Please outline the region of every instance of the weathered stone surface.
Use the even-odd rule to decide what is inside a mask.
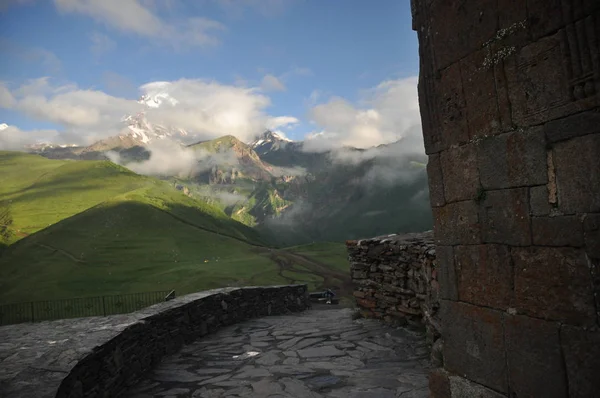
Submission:
[[[584,219],[583,225],[584,231],[584,235],[586,251],[589,257],[596,259],[600,259],[600,214],[588,214]]]
[[[468,304],[441,300],[440,315],[443,324],[444,348],[444,358],[445,368],[450,372],[464,375],[469,379],[498,391],[508,392],[504,336],[502,316],[501,312]]]
[[[477,147],[473,144],[468,144],[456,148],[452,148],[442,152],[440,158],[444,184],[444,197],[447,202],[454,202],[476,198],[479,185],[479,174],[476,166],[477,162]]]
[[[483,44],[493,37],[497,28],[497,20],[495,13],[498,1],[486,0],[476,2],[463,3],[449,2],[431,2],[429,12],[430,24],[435,27],[435,31],[431,32],[433,36],[435,63],[438,70],[443,69],[469,54],[481,48]],[[456,32],[461,32],[461,36],[457,35]]]
[[[580,218],[576,216],[559,216],[555,217],[532,217],[532,228],[533,244],[541,246],[568,246],[579,247],[583,246],[584,241],[583,236],[583,227]]]
[[[459,280],[457,298],[449,272],[438,266],[439,293],[443,299],[440,321],[444,358],[436,358],[450,376],[430,379],[432,395],[463,397],[592,396],[599,389],[588,368],[600,373],[597,350],[583,358],[584,346],[599,346],[584,335],[573,333],[571,340],[582,359],[572,360],[569,372],[564,371],[565,348],[564,332],[561,351],[556,324],[585,326],[589,333],[600,324],[600,222],[593,216],[600,214],[600,124],[600,2],[595,0],[527,0],[527,6],[512,0],[459,2],[424,0],[412,0],[413,27],[418,33],[420,48],[419,92],[426,152],[440,157],[445,204],[440,201],[433,208],[436,245],[447,247],[438,257],[454,251],[456,273]],[[501,268],[483,271],[491,262],[478,260],[479,251],[485,251],[485,244],[503,245],[503,253],[493,258],[497,265],[505,264],[514,274],[496,274]],[[461,150],[472,143],[478,145],[478,165],[470,165]],[[472,184],[478,172],[481,185],[472,197]],[[498,369],[507,361],[509,369]],[[579,366],[587,369],[576,374]]]
[[[465,201],[463,202],[450,203],[442,207],[432,209],[434,218],[434,233],[436,244],[441,245],[474,244],[481,243],[481,230],[478,212],[478,208],[475,202],[471,201]]]
[[[439,154],[431,154],[429,158],[427,166],[427,170],[429,186],[429,191],[430,203],[432,207],[437,207],[445,205],[444,188],[443,174],[442,173],[440,158]]]
[[[374,320],[352,320],[350,309],[307,310],[300,315],[276,316],[249,321],[226,328],[186,346],[183,352],[164,358],[159,370],[172,374],[168,382],[162,380],[157,370],[148,373],[138,385],[133,386],[126,396],[153,397],[164,397],[179,391],[182,396],[190,396],[184,390],[193,391],[192,397],[325,397],[394,397],[397,390],[407,397],[424,398],[428,396],[425,361],[427,357],[426,343],[422,334],[400,331]],[[249,354],[246,350],[250,347],[254,337],[264,338],[267,345],[263,350]],[[288,341],[294,341],[289,352],[281,353],[276,345],[281,341],[273,338],[282,336]],[[207,373],[209,377],[199,383],[186,379],[187,374]],[[358,352],[356,343],[347,339],[358,334],[362,359],[354,358],[352,354]],[[233,338],[242,338],[237,347],[222,343]],[[290,361],[280,364],[272,364],[280,355]],[[302,337],[301,341],[293,337],[298,334],[305,336],[321,335],[321,337]],[[301,342],[306,342],[311,347],[301,346]]]
[[[571,248],[530,247],[528,248],[512,248],[515,277],[514,283],[515,297],[514,305],[519,312],[523,312],[531,316],[581,325],[595,323],[595,312],[590,270],[583,250]]]
[[[480,142],[478,152],[478,163],[481,176],[481,186],[487,190],[546,184],[547,179],[545,140],[542,129],[538,127],[522,131],[516,131],[484,139]]]
[[[529,188],[530,208],[530,214],[533,216],[546,216],[550,214],[552,207],[549,201],[549,191],[547,185],[541,186],[536,186]]]
[[[600,379],[597,374],[600,374],[600,330],[597,328],[593,330],[585,330],[575,327],[563,325],[560,333],[569,382],[569,397],[583,398],[595,396],[600,390]]]
[[[544,130],[547,140],[552,143],[567,140],[573,138],[590,134],[596,134],[600,133],[600,113],[593,111],[587,111],[573,115],[546,123],[544,126]]]
[[[463,397],[492,398],[504,398],[505,396],[476,383],[462,377],[452,375],[454,376],[449,377],[450,388],[452,397]]]
[[[501,309],[507,309],[512,299],[512,285],[513,273],[509,247],[500,245],[489,244],[485,245],[458,246],[454,248],[455,253],[456,269],[458,276],[458,293],[460,301],[483,306]]]
[[[531,244],[531,225],[529,211],[528,188],[515,188],[496,191],[488,191],[482,204],[480,213],[482,236],[485,243],[494,243],[511,245],[516,246],[526,246]],[[468,244],[472,242],[461,241],[456,243]]]
[[[504,59],[514,123],[519,126],[528,126],[537,125],[598,106],[595,97],[586,97],[573,89],[566,68],[556,67],[564,62],[570,62],[569,55],[564,53],[566,44],[570,38],[576,40],[570,44],[577,44],[577,34],[573,29],[573,33],[562,31],[540,39],[517,50],[515,54]],[[572,71],[580,75],[580,71]]]
[[[440,80],[438,81],[434,98],[436,102],[434,104],[437,114],[442,144],[443,148],[448,148],[452,145],[456,145],[468,142],[469,138],[468,133],[465,106],[465,102],[461,85],[461,76],[459,64],[456,64],[447,68],[440,72]]]
[[[489,54],[489,48],[483,48],[470,54],[461,60],[460,64],[462,75],[462,79],[465,96],[468,120],[468,127],[469,135],[471,139],[479,137],[497,134],[502,131],[502,124],[498,108],[496,86],[494,69],[490,67],[485,67],[486,58]]]
[[[353,281],[356,287],[354,295],[362,316],[382,319],[387,322],[403,325],[410,320],[424,320],[428,333],[428,338],[431,343],[439,336],[439,327],[434,319],[438,309],[439,291],[438,275],[440,271],[435,263],[436,256],[432,233],[429,231],[419,234],[392,235],[361,240],[357,242],[349,242],[347,246],[351,267]],[[357,269],[362,269],[361,274],[353,271]],[[370,256],[374,252],[378,252],[379,256]]]
[[[600,212],[600,167],[600,134],[592,134],[556,144],[554,148],[554,160],[556,167],[559,201],[559,208],[563,213],[568,214],[591,212]]]
[[[563,397],[567,396],[566,376],[562,360],[559,338],[559,324],[523,316],[507,316],[505,322],[507,359],[509,371],[510,389],[520,397]]]
[[[528,29],[533,39],[536,40],[557,30],[563,26],[563,9],[561,0],[528,0],[527,7],[529,12]]]
[[[129,314],[98,318],[72,319],[25,325],[15,325],[0,327],[0,368],[12,369],[10,373],[0,372],[0,382],[3,397],[55,397],[92,396],[101,391],[108,396],[118,396],[134,383],[148,370],[158,364],[163,356],[175,353],[184,344],[229,324],[262,315],[287,313],[291,311],[301,311],[311,306],[304,285],[217,289],[188,295]],[[184,370],[175,373],[160,368],[157,377],[168,383],[175,377],[196,383],[211,379],[211,375],[188,372]],[[42,370],[45,375],[32,377],[32,369]],[[7,355],[12,350],[17,350],[27,355]]]
[[[449,376],[448,372],[440,368],[436,368],[429,372],[429,380],[430,398],[447,398],[451,396]]]
[[[439,298],[441,299],[458,300],[458,282],[455,265],[454,251],[452,246],[436,246],[436,253],[437,277],[439,284]]]

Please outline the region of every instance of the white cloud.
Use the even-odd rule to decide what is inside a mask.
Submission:
[[[297,118],[289,116],[281,116],[277,117],[272,117],[267,120],[266,127],[270,130],[275,130],[279,128],[290,127],[299,123],[299,121]]]
[[[0,82],[0,108],[10,108],[14,106],[15,100],[12,94],[8,88],[7,88],[3,82]]]
[[[265,113],[265,108],[270,105],[270,99],[253,88],[224,85],[212,81],[182,79],[174,82],[163,83],[161,91],[178,100],[177,105],[173,106],[162,107],[148,111],[147,116],[150,121],[173,127],[179,127],[194,133],[197,139],[206,139],[231,134],[243,141],[249,141],[264,130],[268,120],[273,120]],[[156,87],[152,85],[145,85],[141,87],[143,92],[152,92]]]
[[[69,143],[87,145],[97,140],[121,133],[126,126],[122,121],[124,116],[137,114],[143,110],[150,123],[173,129],[183,129],[188,132],[187,143],[231,134],[248,143],[268,126],[275,127],[288,126],[298,122],[296,118],[289,116],[269,116],[265,110],[270,104],[270,99],[258,89],[225,85],[211,81],[183,79],[171,82],[151,82],[140,87],[141,93],[161,102],[160,107],[148,108],[134,100],[110,95],[102,91],[79,88],[72,84],[53,86],[48,78],[40,78],[31,80],[12,90],[0,83],[0,106],[18,111],[42,121],[50,122],[62,126],[61,138]]]
[[[230,17],[241,17],[245,10],[250,9],[256,10],[265,16],[271,17],[278,16],[284,13],[293,3],[297,2],[297,0],[215,0]]]
[[[93,32],[90,37],[90,39],[92,42],[90,49],[93,55],[97,57],[111,51],[116,47],[116,43],[106,35],[98,32]]]
[[[196,168],[198,159],[196,153],[192,150],[169,140],[162,140],[151,143],[148,147],[150,154],[150,159],[139,162],[132,162],[123,165],[136,173],[146,175],[164,175],[186,177]],[[115,163],[121,164],[121,160],[118,153],[108,152],[107,156]]]
[[[121,117],[125,114],[133,114],[140,109],[140,105],[135,101],[110,96],[100,91],[72,88],[64,92],[56,90],[51,95],[34,94],[19,98],[15,109],[17,109],[40,120],[49,121],[70,128],[91,128],[96,127],[108,130],[119,125]]]
[[[309,112],[311,121],[322,129],[320,131],[309,135],[304,147],[306,151],[323,151],[342,146],[351,146],[359,148],[364,148],[396,141],[402,138],[416,154],[424,152],[420,124],[420,117],[417,92],[417,77],[386,81],[371,89],[363,91],[359,107],[340,97],[332,97],[328,102],[316,105]],[[310,97],[313,101],[319,98],[316,93]]]
[[[205,18],[190,18],[172,21],[161,18],[152,9],[152,5],[147,2],[141,2],[137,0],[53,0],[56,7],[60,12],[85,15],[112,28],[125,32],[131,33],[150,38],[155,42],[166,42],[177,47],[186,46],[198,46],[202,47],[214,45],[220,43],[214,33],[225,29],[224,25],[216,21]]]
[[[271,74],[268,74],[263,77],[261,84],[261,88],[266,91],[285,91],[286,87],[282,80]]]
[[[36,143],[46,143],[54,141],[54,143],[60,134],[55,130],[41,130],[23,131],[14,126],[8,126],[2,123],[0,130],[0,150],[22,150],[25,145]]]

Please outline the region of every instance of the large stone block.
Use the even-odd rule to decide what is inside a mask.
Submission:
[[[430,14],[433,38],[435,59],[438,68],[443,69],[476,50],[493,37],[497,29],[497,18],[496,14],[497,0],[481,0],[474,2],[462,2],[438,1],[431,3]]]
[[[528,126],[537,125],[597,106],[597,97],[589,90],[583,90],[580,81],[587,79],[582,72],[574,69],[570,66],[579,63],[579,44],[589,52],[590,48],[584,42],[579,40],[577,34],[570,31],[562,30],[552,35],[545,37],[520,49],[503,60],[507,77],[508,88],[511,105],[513,122],[518,126]],[[575,44],[573,51],[569,51],[569,44]],[[567,67],[556,67],[559,65],[570,65]]]
[[[512,289],[513,273],[509,247],[500,245],[489,244],[482,245],[458,246],[454,248],[455,253],[456,271],[458,275],[458,293],[460,301],[504,310],[509,307],[512,297]]]
[[[531,187],[529,191],[530,207],[530,214],[533,216],[545,216],[549,215],[552,209],[552,206],[549,201],[549,191],[547,185],[537,186]]]
[[[559,209],[566,214],[593,212],[600,212],[600,134],[592,134],[556,144],[553,151],[556,170]]]
[[[561,398],[567,396],[566,375],[562,360],[559,338],[559,324],[523,316],[507,316],[505,320],[506,342],[510,387],[517,397],[551,397]]]
[[[435,85],[437,81],[432,75],[428,75],[424,72],[419,75],[418,91],[419,101],[419,106],[421,117],[425,150],[426,154],[430,155],[439,152],[444,149],[444,145],[440,129],[439,112],[436,107],[437,101],[436,96]],[[425,64],[420,67],[424,68]]]
[[[444,183],[439,154],[431,154],[429,158],[427,166],[427,170],[429,186],[429,193],[430,203],[432,207],[437,207],[442,206],[446,203],[444,195]]]
[[[547,172],[547,164],[545,144],[545,138],[542,128],[537,127],[522,131],[517,131],[485,139],[479,144],[478,159],[482,187],[486,189],[498,189],[546,184],[548,179]]]
[[[494,69],[485,65],[486,57],[489,53],[488,49],[484,48],[469,55],[460,61],[464,94],[467,110],[469,135],[471,139],[483,136],[496,134],[502,131],[502,125],[498,108]]]
[[[445,368],[452,373],[463,375],[470,380],[501,392],[507,392],[508,388],[502,313],[491,309],[474,306],[470,304],[441,300],[440,316],[442,320],[442,335],[444,339],[444,356]]]
[[[527,0],[528,20],[528,29],[533,40],[536,40],[553,32],[564,26],[562,14],[562,0]]]
[[[449,379],[449,374],[442,369],[438,368],[430,371],[428,378],[429,380],[430,398],[451,398],[451,393]]]
[[[479,175],[477,165],[477,147],[473,144],[468,144],[458,147],[448,149],[442,152],[440,158],[444,184],[444,194],[447,202],[452,202],[473,199],[477,196],[479,185]]]
[[[512,254],[515,275],[514,282],[515,299],[513,306],[520,312],[536,317],[564,322],[577,325],[586,325],[595,324],[596,318],[590,271],[584,250],[573,248],[534,247],[526,248],[512,248]]]
[[[546,123],[544,129],[547,140],[551,143],[555,143],[577,137],[596,133],[600,133],[600,113],[596,111],[587,111],[573,115]]]
[[[480,214],[482,236],[484,243],[493,243],[506,244],[516,246],[526,246],[531,244],[531,230],[529,210],[528,188],[515,188],[496,191],[488,191],[482,204]]]
[[[600,214],[587,214],[584,219],[583,223],[586,252],[588,256],[594,259],[600,259]]]
[[[465,201],[461,202],[449,203],[442,207],[432,209],[434,218],[434,232],[435,240],[437,245],[476,244],[481,242],[481,235],[479,221],[478,208],[474,201]]]
[[[449,380],[451,393],[451,397],[456,398],[505,398],[506,396],[462,377],[454,375],[450,375]]]
[[[433,104],[437,113],[437,127],[441,135],[442,145],[444,149],[448,148],[452,145],[456,145],[468,142],[469,138],[468,131],[468,123],[467,118],[461,78],[460,65],[457,63],[441,71],[439,81],[436,82],[434,99],[436,100]]]
[[[558,216],[554,217],[532,217],[532,228],[533,244],[541,246],[568,246],[579,247],[583,246],[583,229],[581,219],[577,216]]]
[[[600,332],[598,329],[592,330],[585,330],[580,328],[564,325],[561,329],[561,339],[566,365],[569,384],[569,397],[573,398],[596,397],[600,391]]]
[[[454,251],[452,246],[436,246],[436,264],[437,276],[440,287],[440,299],[458,300],[457,277],[455,268]]]

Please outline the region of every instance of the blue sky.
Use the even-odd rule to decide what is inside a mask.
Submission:
[[[414,112],[418,69],[418,48],[416,34],[411,31],[410,0],[207,0],[185,1],[161,0],[8,0],[0,11],[0,47],[4,60],[0,69],[0,122],[18,128],[21,134],[35,136],[40,129],[51,130],[72,137],[103,134],[103,124],[109,135],[114,124],[111,120],[120,108],[124,110],[145,91],[141,86],[154,82],[176,82],[167,91],[186,109],[167,115],[165,110],[154,117],[162,123],[173,124],[182,121],[182,127],[208,137],[220,134],[218,129],[231,129],[246,138],[267,121],[280,116],[295,122],[275,127],[294,139],[327,134],[331,137],[347,137],[350,143],[392,141],[419,121]],[[200,119],[194,113],[194,105],[203,113],[218,112]],[[410,108],[410,112],[393,109],[395,99],[399,108]],[[227,123],[214,122],[226,116]],[[67,116],[59,113],[70,108]]]

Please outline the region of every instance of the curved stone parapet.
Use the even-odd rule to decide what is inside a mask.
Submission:
[[[217,289],[191,294],[166,302],[157,304],[137,312],[123,315],[63,320],[31,324],[0,327],[0,396],[5,398],[86,397],[117,397],[155,365],[165,356],[176,352],[185,344],[225,326],[256,317],[301,311],[311,307],[306,285],[230,288]]]

